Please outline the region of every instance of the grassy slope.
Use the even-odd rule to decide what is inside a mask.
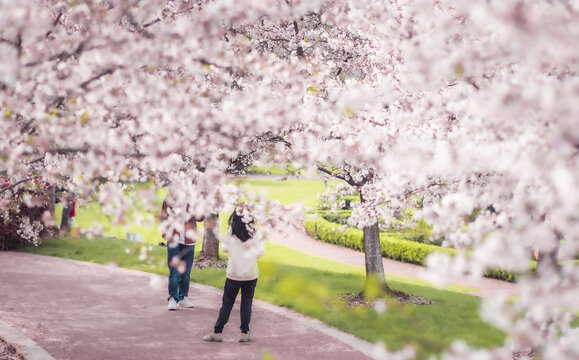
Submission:
[[[246,180],[246,189],[263,195],[270,199],[274,199],[285,205],[297,203],[302,203],[306,206],[314,206],[317,194],[323,193],[327,190],[322,180],[306,180],[290,179],[283,181],[267,178],[251,178]]]
[[[474,297],[435,289],[413,279],[388,276],[390,286],[395,289],[422,296],[435,301],[436,305],[423,307],[388,304],[387,311],[381,314],[372,309],[350,310],[335,300],[338,294],[358,292],[364,280],[364,269],[331,261],[272,243],[267,243],[266,257],[260,261],[260,281],[256,293],[256,297],[309,315],[369,341],[382,341],[392,350],[401,349],[407,342],[415,345],[424,359],[429,354],[439,353],[454,340],[463,339],[475,347],[492,347],[500,345],[505,335],[479,319],[478,310],[480,300]],[[121,238],[128,231],[142,233],[145,245],[122,240],[101,238],[93,239],[56,239],[47,241],[37,248],[28,248],[26,251],[106,264],[112,262],[124,267],[166,275],[166,249],[154,245],[161,239],[155,225],[146,227],[113,227],[101,213],[98,205],[92,204],[85,208],[78,209],[76,223],[83,228],[95,220]],[[278,199],[282,204],[303,203],[307,206],[314,204],[316,195],[325,189],[323,181],[291,180],[280,182],[276,179],[255,178],[246,180],[245,185],[248,190],[260,192],[270,199]],[[192,281],[216,287],[223,288],[224,269],[194,269],[192,273]],[[222,214],[220,221],[221,231],[225,230],[227,214]],[[145,249],[146,255],[144,259],[138,259]]]

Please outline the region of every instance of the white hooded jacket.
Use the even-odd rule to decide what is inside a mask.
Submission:
[[[244,242],[231,233],[231,228],[221,242],[221,247],[223,252],[229,253],[229,257],[227,267],[227,278],[232,280],[243,281],[253,280],[258,278],[258,272],[257,259],[263,256],[264,252],[264,247],[262,241],[262,236],[260,232],[256,231],[253,237]]]

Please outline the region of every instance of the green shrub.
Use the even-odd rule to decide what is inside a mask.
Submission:
[[[380,242],[383,256],[394,260],[421,265],[425,265],[426,257],[433,252],[442,252],[454,255],[456,250],[448,248],[444,248],[439,246],[420,243],[403,239],[400,235],[388,233],[380,233]]]
[[[455,249],[405,240],[403,234],[390,233],[380,233],[380,238],[381,252],[384,257],[399,261],[421,265],[425,265],[426,258],[433,252],[441,252],[454,256],[457,252]],[[310,235],[318,240],[362,251],[364,250],[363,239],[363,231],[359,229],[349,227],[345,227],[332,223],[324,219],[309,219],[305,221],[305,226]],[[515,280],[515,274],[510,271],[499,269],[487,269],[484,275],[488,277],[511,282]],[[531,261],[530,271],[533,272],[536,268],[536,261]]]
[[[351,227],[346,227],[345,231],[341,231],[341,225],[331,223],[323,219],[317,219],[315,220],[308,220],[305,222],[305,226],[308,231],[315,239],[354,249],[356,250],[363,251],[362,231]]]
[[[317,211],[318,215],[329,222],[341,225],[346,225],[348,220],[351,215],[352,211],[351,209],[346,209],[348,210],[339,210],[335,211],[323,210],[319,210]]]
[[[414,227],[405,228],[397,231],[402,234],[403,238],[407,240],[416,242],[440,246],[442,244],[443,238],[441,237],[437,239],[432,239],[433,231],[432,233],[432,228],[426,221],[422,220],[418,220]]]
[[[487,277],[505,281],[512,282],[516,279],[513,273],[506,270],[498,269],[485,269],[484,274],[485,277]]]
[[[399,233],[401,238],[407,240],[421,243],[437,245],[439,246],[442,244],[443,238],[431,240],[432,234],[432,227],[423,220],[419,220],[415,226],[398,230],[391,226],[387,231],[380,233]],[[352,213],[352,209],[342,209],[334,211],[330,211],[327,207],[318,209],[315,213],[328,222],[340,225],[346,225]],[[383,219],[379,219],[379,223],[384,223]]]

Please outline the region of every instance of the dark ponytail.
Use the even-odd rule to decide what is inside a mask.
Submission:
[[[228,223],[231,229],[233,235],[234,235],[243,242],[248,240],[253,236],[252,232],[254,221],[252,218],[249,223],[246,224],[243,220],[241,216],[238,215],[235,209],[229,218]]]

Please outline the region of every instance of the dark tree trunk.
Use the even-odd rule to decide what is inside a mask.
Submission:
[[[363,228],[363,235],[366,276],[363,294],[364,297],[376,297],[386,294],[394,294],[395,292],[389,288],[386,281],[382,259],[381,247],[380,243],[378,218],[376,218],[374,223]],[[343,169],[345,172],[329,170],[322,166],[318,166],[318,170],[326,174],[345,181],[350,185],[356,188],[359,192],[362,205],[365,205],[367,202],[362,193],[362,187],[367,184],[371,183],[374,179],[374,173],[371,171],[366,173],[361,180],[357,180],[352,177],[348,170]]]
[[[373,224],[363,228],[364,248],[365,260],[366,280],[368,286],[370,280],[372,284],[376,284],[385,290],[389,290],[388,286],[386,282],[382,259],[381,248],[380,243],[378,221]]]
[[[51,186],[48,190],[48,209],[53,218],[55,217],[55,213],[56,195],[56,188],[53,186]]]
[[[46,195],[47,209],[50,213],[51,218],[55,220],[55,215],[56,193],[56,189],[54,186],[50,186],[47,191]],[[45,239],[49,237],[53,236],[58,233],[58,228],[54,222],[49,226],[45,226],[44,230],[40,234],[41,239]]]
[[[64,207],[63,206],[62,218],[60,226],[60,231],[63,232],[70,232],[71,229],[70,224],[70,216],[73,208],[72,203],[67,201]]]
[[[364,253],[365,255],[366,283],[365,288],[369,286],[378,287],[382,290],[388,291],[390,290],[386,282],[382,259],[379,232],[379,226],[377,221],[373,224],[363,228]],[[360,193],[361,202],[364,203],[365,201],[362,195]]]
[[[550,272],[550,271],[554,272],[558,272],[559,270],[557,255],[559,249],[558,245],[551,250],[547,252],[543,252],[539,253],[537,261],[537,266],[536,270],[537,274],[541,274]]]
[[[211,214],[205,218],[204,225],[203,248],[199,255],[199,259],[213,259],[215,260],[219,258],[219,245],[218,230],[219,214]]]

